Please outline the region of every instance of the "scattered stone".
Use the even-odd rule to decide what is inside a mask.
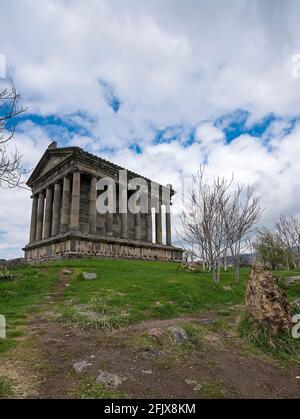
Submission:
[[[76,363],[73,366],[74,370],[78,373],[80,373],[87,369],[88,367],[92,366],[92,364],[86,361],[80,361]]]
[[[300,299],[298,299],[294,301],[291,303],[291,306],[296,308],[300,308]]]
[[[100,320],[105,318],[106,316],[103,315],[95,312],[93,311],[78,311],[78,314],[83,317],[87,318],[88,320],[95,321]]]
[[[223,288],[224,291],[227,292],[231,292],[233,290],[231,286],[229,284],[228,286],[224,285]]]
[[[288,277],[285,279],[286,285],[289,285],[300,284],[300,276],[290,276],[292,277]]]
[[[96,380],[97,385],[98,384],[101,384],[109,388],[117,389],[123,382],[124,380],[122,379],[117,375],[113,373],[110,373],[105,371],[101,371]]]
[[[207,326],[206,325],[214,324],[217,323],[217,320],[215,319],[201,319],[200,321],[203,325]]]
[[[5,275],[0,275],[0,282],[11,281],[13,281],[17,279],[18,277],[16,275],[4,274]]]
[[[22,267],[27,265],[28,263],[26,259],[24,258],[17,258],[15,259],[6,260],[5,263],[5,268],[9,269],[13,269]]]
[[[152,375],[153,374],[152,370],[142,370],[142,373],[146,375]]]
[[[172,326],[168,328],[168,330],[174,338],[177,343],[182,343],[188,340],[189,340],[189,338],[185,330],[182,328],[176,326]]]
[[[71,270],[65,269],[61,272],[66,275],[70,275],[74,272]]]
[[[85,272],[82,274],[84,279],[87,280],[93,280],[97,279],[97,275],[95,273],[91,273]]]
[[[148,331],[149,336],[153,337],[157,339],[160,339],[163,335],[164,333],[162,329],[160,328],[153,328]]]
[[[147,359],[154,359],[160,357],[161,355],[160,351],[153,349],[147,349],[142,352],[142,356]]]
[[[270,332],[271,334],[276,335],[283,333],[289,333],[292,325],[291,308],[287,300],[286,294],[279,288],[277,279],[273,276],[271,272],[266,271],[260,266],[255,266],[250,275],[246,290],[246,308],[251,317]]]
[[[181,268],[183,271],[190,272],[195,272],[199,271],[200,267],[200,264],[197,262],[184,262],[181,264]]]

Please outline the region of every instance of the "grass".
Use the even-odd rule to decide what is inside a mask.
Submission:
[[[14,281],[0,282],[0,313],[6,316],[8,331],[6,340],[0,340],[0,354],[16,346],[18,339],[22,336],[27,320],[28,314],[36,310],[50,290],[58,283],[60,270],[64,268],[71,268],[74,272],[71,283],[64,291],[61,303],[57,306],[52,308],[62,314],[62,320],[73,321],[84,327],[102,330],[111,330],[128,324],[137,323],[144,320],[174,318],[189,314],[202,312],[212,309],[224,317],[229,314],[228,307],[243,304],[244,300],[245,285],[249,274],[249,269],[241,269],[241,283],[235,283],[232,270],[222,274],[221,285],[216,285],[212,282],[211,275],[205,272],[190,273],[182,271],[179,264],[163,262],[152,262],[121,260],[88,260],[71,260],[54,262],[34,267],[24,267],[13,272],[19,278]],[[299,298],[299,286],[294,285],[286,289],[290,299]],[[82,272],[92,272],[97,274],[97,279],[89,281],[83,279]],[[282,279],[297,272],[282,271],[274,273]],[[284,288],[284,280],[280,281]]]
[[[82,381],[71,393],[71,397],[75,399],[89,399],[93,400],[98,399],[129,399],[128,395],[120,391],[105,388],[104,385],[96,384],[94,379],[91,377],[85,377]]]
[[[5,399],[12,396],[13,395],[13,391],[10,383],[5,377],[1,376],[0,377],[0,399]]]
[[[22,331],[17,328],[27,325],[27,315],[37,309],[38,305],[42,303],[44,297],[48,294],[50,290],[59,280],[58,275],[59,270],[55,267],[50,270],[32,267],[25,267],[17,270],[18,276],[14,281],[0,282],[0,314],[5,316],[7,328],[7,339],[0,339],[0,355],[5,352],[15,347],[17,343],[17,339],[22,336]]]
[[[240,336],[254,348],[267,355],[269,355],[278,360],[287,361],[293,361],[300,362],[300,339],[294,339],[292,335],[284,334],[277,336],[272,335],[264,328],[253,321],[249,315],[244,314],[239,324],[238,328]]]
[[[189,323],[185,323],[179,326],[186,331],[188,338],[185,342],[177,343],[174,337],[167,328],[162,329],[163,333],[161,337],[157,338],[149,335],[147,331],[137,336],[135,336],[131,342],[135,349],[142,351],[151,351],[160,354],[160,358],[157,359],[155,364],[158,368],[169,369],[175,359],[185,356],[190,356],[195,352],[198,354],[203,350],[203,327]]]
[[[203,382],[204,383],[199,383],[195,380],[187,379],[185,383],[191,386],[192,386],[194,391],[198,393],[203,397],[206,399],[222,399],[226,398],[225,393],[220,382],[211,379]]]
[[[221,285],[213,284],[209,273],[190,273],[182,272],[178,264],[172,263],[117,260],[80,260],[76,261],[61,262],[51,265],[57,267],[69,267],[75,269],[76,273],[75,278],[64,294],[64,300],[61,308],[65,317],[80,322],[85,325],[97,328],[110,328],[151,319],[163,319],[172,318],[186,314],[203,311],[228,305],[240,304],[243,300],[245,285],[249,270],[242,270],[241,281],[239,285],[234,282],[232,272],[224,273]],[[82,306],[86,306],[86,311],[91,311],[99,314],[99,318],[90,321],[79,314]],[[97,273],[97,279],[92,281],[86,281],[81,277],[84,271]],[[230,286],[230,291],[223,291],[223,285]]]

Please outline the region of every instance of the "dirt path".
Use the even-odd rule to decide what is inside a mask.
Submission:
[[[49,309],[60,301],[64,290],[70,281],[70,275],[61,273],[61,282],[49,297],[40,313],[33,318],[30,327],[31,333],[36,336],[36,346],[43,359],[42,378],[38,391],[38,398],[68,398],[72,396],[72,390],[78,386],[88,374],[94,381],[101,370],[115,373],[124,380],[119,390],[133,398],[207,398],[211,397],[246,398],[300,398],[300,380],[295,377],[300,377],[300,366],[284,370],[270,362],[264,361],[243,353],[237,340],[230,332],[210,333],[205,337],[201,350],[183,355],[174,354],[174,358],[166,357],[164,353],[158,353],[140,348],[130,343],[143,332],[152,328],[165,328],[172,325],[179,326],[184,323],[204,324],[218,318],[217,314],[212,312],[190,317],[168,320],[153,320],[135,325],[107,334],[95,331],[83,330],[75,325],[56,321],[49,316]],[[80,361],[86,361],[90,364],[84,373],[76,373],[72,365]]]

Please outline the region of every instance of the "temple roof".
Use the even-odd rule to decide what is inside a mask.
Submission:
[[[81,147],[57,147],[57,142],[52,142],[33,171],[27,182],[28,187],[32,187],[35,182],[53,169],[58,165],[69,159],[76,159],[80,160],[85,159],[99,167],[103,171],[107,170],[108,174],[112,173],[117,174],[121,170],[127,170],[129,178],[140,178],[144,179],[148,182],[151,182],[151,180],[141,175],[120,166],[107,160],[83,150]],[[171,196],[175,193],[172,189]]]

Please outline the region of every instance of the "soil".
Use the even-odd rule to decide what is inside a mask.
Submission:
[[[93,330],[84,330],[76,325],[57,321],[48,314],[51,306],[61,300],[63,291],[69,282],[70,275],[61,273],[61,280],[59,285],[49,297],[42,310],[31,318],[30,333],[34,336],[35,348],[41,358],[39,374],[41,378],[35,397],[42,399],[60,399],[72,398],[72,391],[83,379],[87,374],[95,380],[101,370],[112,372],[125,380],[118,390],[132,398],[176,398],[183,399],[224,397],[229,398],[300,398],[300,366],[295,365],[282,367],[269,360],[261,359],[242,350],[239,340],[233,333],[223,330],[208,334],[200,350],[186,356],[175,356],[164,366],[163,354],[138,348],[128,342],[151,328],[163,328],[188,322],[205,324],[218,318],[218,312],[203,313],[198,316],[167,320],[153,320],[117,330],[109,334]],[[81,361],[86,361],[90,364],[84,373],[76,373],[72,365]],[[234,307],[229,321],[236,322],[236,311]]]

